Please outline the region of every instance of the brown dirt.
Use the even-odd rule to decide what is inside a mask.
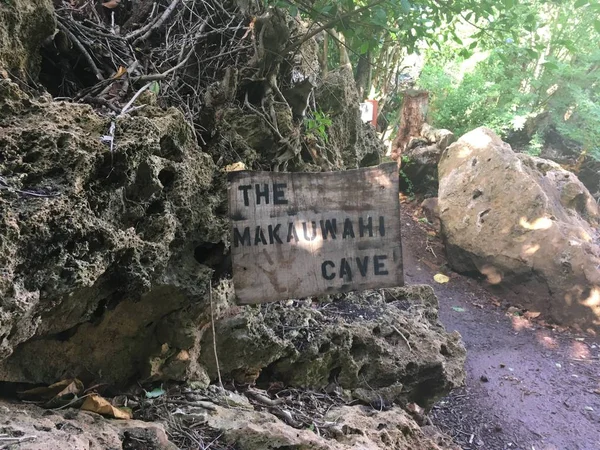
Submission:
[[[431,412],[432,421],[456,440],[463,449],[584,450],[600,449],[600,339],[548,325],[542,318],[528,320],[522,310],[508,309],[513,305],[518,305],[518,300],[501,293],[494,293],[481,281],[450,272],[445,264],[442,245],[439,238],[430,235],[432,229],[422,222],[412,203],[403,204],[402,218],[405,277],[407,284],[432,284],[439,299],[441,320],[449,331],[456,330],[461,333],[467,350],[467,377],[465,386],[436,404]],[[447,284],[436,283],[432,278],[437,272],[451,276]]]

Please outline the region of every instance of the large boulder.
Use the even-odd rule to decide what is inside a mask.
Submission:
[[[553,162],[523,154],[515,154],[512,149],[489,129],[479,128],[463,136],[445,151],[439,163],[439,210],[449,263],[458,272],[478,272],[485,275],[491,284],[507,287],[518,294],[524,306],[538,310],[560,323],[579,325],[583,328],[600,328],[600,242],[598,205],[577,177]]]
[[[401,183],[401,187],[405,190],[410,190],[432,196],[436,196],[438,188],[438,163],[443,152],[450,144],[456,140],[453,133],[444,129],[435,129],[425,122],[421,129],[420,136],[411,138],[402,154],[401,167],[402,172]]]
[[[223,377],[241,383],[263,383],[282,382],[286,385],[310,388],[324,388],[331,384],[353,391],[354,397],[368,404],[385,404],[414,402],[426,407],[449,390],[463,384],[465,351],[458,333],[448,334],[438,320],[438,301],[430,286],[413,286],[382,291],[368,291],[364,293],[352,293],[339,300],[317,306],[302,304],[292,308],[279,303],[244,309],[234,316],[221,319],[216,325],[216,343],[217,355],[221,355],[220,368]],[[213,351],[204,351],[200,359],[211,377],[216,377],[217,371]],[[212,334],[207,332],[201,342],[201,348],[212,348]]]
[[[161,110],[150,106],[116,120],[114,149],[104,142],[111,136],[111,118],[98,116],[90,106],[29,98],[8,80],[0,80],[0,271],[0,381],[50,383],[69,375],[121,383],[150,370],[156,354],[185,360],[183,365],[192,365],[181,351],[195,342],[174,337],[172,342],[163,341],[158,332],[165,321],[171,320],[178,311],[187,311],[180,319],[190,321],[207,310],[207,291],[213,270],[223,255],[226,220],[214,214],[224,201],[219,189],[219,176],[210,157],[199,150],[191,129],[177,109]],[[174,320],[170,327],[181,328],[181,322]]]

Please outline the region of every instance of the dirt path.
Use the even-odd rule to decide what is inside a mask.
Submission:
[[[586,336],[554,330],[540,322],[509,314],[510,299],[497,297],[484,289],[480,282],[445,271],[451,278],[447,284],[436,283],[432,276],[444,270],[443,249],[438,239],[427,235],[427,227],[410,214],[408,205],[402,217],[406,284],[432,284],[440,301],[440,317],[447,329],[460,331],[467,349],[467,378],[465,387],[454,392],[435,406],[431,415],[434,423],[453,436],[463,449],[584,450],[600,449],[600,341]]]

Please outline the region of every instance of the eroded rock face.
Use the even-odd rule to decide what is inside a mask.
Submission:
[[[2,71],[6,71],[5,75],[11,75],[25,81],[36,77],[39,70],[40,62],[39,49],[43,41],[51,37],[55,29],[54,9],[50,0],[7,0],[0,3],[0,78],[2,78]]]
[[[427,195],[436,196],[438,187],[438,163],[443,152],[448,146],[456,140],[453,133],[444,129],[435,129],[425,122],[421,129],[420,136],[411,138],[402,154],[402,160],[401,167],[403,174],[401,178],[401,183],[406,184],[405,176],[411,182],[411,186],[402,186],[406,189],[410,188],[412,191],[426,194]]]
[[[89,106],[30,99],[7,80],[0,80],[0,110],[8,113],[0,115],[0,325],[0,380],[39,383],[50,383],[69,375],[122,383],[141,372],[152,355],[187,359],[178,342],[161,342],[156,336],[156,328],[173,313],[187,308],[189,320],[205,313],[207,302],[206,290],[212,273],[210,266],[222,259],[223,247],[218,246],[226,233],[225,221],[213,213],[220,204],[219,181],[211,158],[198,149],[192,133],[181,113],[174,109],[165,111],[149,107],[117,121],[114,153],[100,140],[110,129],[110,119],[98,116]],[[214,248],[215,260],[206,259],[211,251],[195,252],[197,248]],[[195,260],[194,253],[202,255],[202,264]]]
[[[598,205],[576,176],[550,161],[515,153],[489,129],[479,128],[465,135],[445,151],[439,163],[439,209],[450,265],[459,272],[477,271],[487,276],[489,283],[507,287],[520,294],[524,305],[541,311],[549,317],[561,323],[600,328],[600,242]]]
[[[22,450],[115,450],[144,448],[146,450],[178,450],[176,445],[170,442],[162,424],[145,422],[134,420],[110,420],[94,413],[70,409],[53,411],[45,410],[33,405],[4,403],[0,402],[1,431],[3,436],[14,437],[15,441],[3,440],[3,448],[18,448]]]
[[[327,147],[327,155],[323,155],[332,166],[328,169],[356,168],[369,166],[378,164],[385,150],[373,127],[362,122],[360,115],[358,94],[352,72],[344,67],[327,73],[315,92],[315,96],[318,109],[326,113],[332,121],[332,125],[328,127],[329,143]]]
[[[207,415],[206,422],[211,428],[221,431],[224,440],[242,450],[284,449],[313,450],[420,450],[459,449],[449,439],[438,433],[425,433],[403,410],[396,408],[381,412],[366,408],[345,406],[333,408],[325,418],[335,427],[335,439],[325,439],[311,431],[294,429],[267,412],[246,411],[218,408],[215,414]]]
[[[233,317],[223,319],[216,324],[217,352],[221,356],[220,367],[222,375],[241,383],[282,381],[285,385],[301,387],[322,388],[334,383],[345,389],[354,389],[356,397],[369,403],[362,388],[366,388],[388,404],[414,402],[426,407],[437,398],[463,382],[465,351],[458,334],[447,334],[437,319],[437,300],[430,286],[414,286],[390,290],[351,294],[340,300],[314,308],[310,305],[292,307],[276,304],[259,307],[247,307]],[[217,375],[213,351],[202,351],[201,361],[213,378]],[[201,347],[209,349],[212,344],[212,334],[206,333]]]

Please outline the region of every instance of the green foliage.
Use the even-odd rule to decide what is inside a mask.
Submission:
[[[332,121],[330,117],[325,113],[321,111],[315,111],[313,114],[309,114],[305,117],[304,122],[305,128],[307,132],[321,138],[325,143],[328,143],[328,139],[327,128],[332,125]]]
[[[450,129],[460,134],[484,124],[504,136],[522,130],[531,140],[526,151],[539,155],[543,146],[543,127],[551,126],[564,136],[581,143],[583,152],[600,159],[600,43],[599,20],[600,4],[598,0],[570,0],[562,2],[549,2],[537,1],[515,4],[516,18],[511,32],[501,45],[488,39],[474,58],[464,58],[464,47],[446,44],[440,52],[427,52],[427,63],[419,81],[420,86],[430,91],[430,115],[434,125]],[[547,116],[545,121],[535,119]]]
[[[521,129],[532,110],[532,95],[521,91],[522,74],[518,63],[506,64],[504,58],[508,52],[516,53],[508,61],[519,61],[522,56],[510,49],[501,48],[492,52],[487,58],[476,64],[472,70],[461,75],[461,67],[467,64],[466,60],[458,58],[451,62],[431,57],[419,80],[419,86],[431,92],[430,114],[436,127],[452,129],[458,136],[478,126],[486,126],[501,134],[511,130]]]
[[[542,134],[538,130],[533,136],[527,147],[526,153],[532,156],[539,156],[543,148],[543,138]]]
[[[400,168],[399,173],[400,177],[403,181],[406,186],[406,192],[408,195],[410,200],[413,200],[415,197],[415,191],[413,182],[410,179],[405,172],[401,169]],[[404,160],[404,157],[401,158]]]

